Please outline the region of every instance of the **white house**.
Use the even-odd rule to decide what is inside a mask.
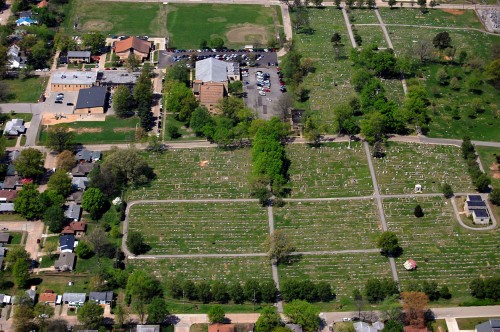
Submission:
[[[6,123],[4,131],[4,135],[9,136],[17,136],[21,134],[25,133],[26,129],[24,125],[24,120],[20,119],[12,119]]]

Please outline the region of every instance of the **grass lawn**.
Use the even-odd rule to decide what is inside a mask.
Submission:
[[[15,138],[6,138],[5,141],[5,146],[8,147],[15,147],[17,143],[18,138],[17,137]]]
[[[159,3],[142,3],[114,2],[87,0],[71,0],[67,10],[67,14],[63,26],[67,32],[74,32],[73,27],[75,20],[78,20],[78,31],[82,33],[93,31],[99,31],[104,34],[119,35],[145,35],[158,37],[162,37],[166,36],[165,22],[166,18],[166,6]]]
[[[447,27],[453,27],[474,28],[483,29],[479,19],[473,10],[452,10],[430,9],[424,15],[416,5],[414,9],[408,8],[379,8],[379,11],[385,24],[403,24],[424,26]]]
[[[364,254],[349,254],[306,256],[302,256],[296,261],[286,265],[279,265],[280,284],[289,279],[296,279],[300,280],[309,279],[313,281],[326,281],[332,284],[332,287],[337,295],[337,299],[344,296],[351,297],[352,290],[356,288],[362,290],[367,280],[371,278],[391,278],[391,272],[388,260],[378,253]]]
[[[431,328],[432,332],[447,332],[448,330],[447,326],[446,321],[445,319],[438,319],[431,322]]]
[[[351,149],[347,149],[348,143],[332,143],[322,145],[318,148],[300,144],[291,144],[286,146],[286,153],[291,162],[289,172],[292,191],[291,197],[295,198],[332,197],[361,196],[373,194],[373,189],[370,172],[368,166],[365,153],[361,144],[356,142],[351,142]]]
[[[17,245],[21,244],[21,241],[23,236],[23,232],[9,232],[11,238],[9,244],[13,245]]]
[[[167,130],[165,130],[165,140],[168,141],[194,140],[197,140],[201,138],[196,136],[189,127],[188,129],[183,122],[176,120],[174,115],[172,114],[167,114],[166,117],[166,122],[165,127],[166,129],[169,124],[173,124],[179,128],[179,132],[182,136],[173,140],[168,134]]]
[[[275,227],[284,230],[298,251],[318,251],[360,249],[376,249],[376,242],[381,233],[381,228],[375,203],[371,200],[354,200],[352,201],[297,202],[291,202],[280,208],[274,208],[275,218]]]
[[[470,318],[456,318],[457,323],[460,330],[474,330],[476,325],[483,323],[489,320],[489,318],[483,317],[474,317]],[[500,317],[490,317],[493,318],[499,319]]]
[[[351,23],[355,25],[360,24],[378,24],[379,22],[377,18],[374,10],[368,9],[358,9],[354,8],[354,9],[349,10],[349,19]],[[374,27],[372,28],[376,28],[378,27]]]
[[[12,214],[0,214],[0,221],[4,222],[7,221],[25,221],[27,220],[20,215],[21,214],[14,213]]]
[[[105,121],[81,121],[57,125],[68,127],[71,131],[75,132],[75,141],[79,143],[86,144],[123,143],[135,141],[135,132],[136,126],[139,122],[139,117],[133,117],[125,119],[121,119],[115,116],[107,116]],[[40,140],[43,145],[47,138],[46,128],[43,128],[41,134]]]
[[[498,238],[500,234],[499,230],[485,231],[470,231],[460,227],[455,217],[450,203],[442,197],[419,197],[415,199],[384,199],[383,204],[389,230],[396,233],[403,249],[403,254],[395,261],[403,291],[410,281],[421,283],[425,280],[435,280],[439,286],[448,285],[453,296],[451,300],[446,301],[448,305],[455,305],[465,300],[471,299],[468,288],[469,281],[478,276],[487,277],[497,274],[500,261],[500,255],[498,251]],[[411,258],[417,262],[417,269],[413,271],[406,271],[403,266],[404,261]],[[413,215],[416,204],[421,204],[425,217],[417,218]]]
[[[41,283],[38,286],[39,293],[45,292],[45,290],[49,289],[60,295],[61,295],[65,292],[83,292],[87,293],[94,290],[89,288],[89,276],[80,274],[68,273],[60,273],[57,275],[54,273],[47,274],[43,272],[33,277],[41,279]],[[72,286],[67,285],[69,281],[73,282]]]
[[[267,210],[256,203],[164,203],[160,204],[148,204],[134,205],[131,210],[129,231],[138,231],[144,235],[146,244],[150,245],[152,249],[148,254],[184,254],[215,253],[219,254],[226,253],[256,253],[263,252],[262,244],[269,231],[267,215]]]
[[[40,96],[44,91],[47,83],[48,77],[43,77],[35,76],[30,78],[22,79],[7,79],[1,80],[6,84],[8,93],[7,101],[11,103],[32,103],[37,102]],[[11,110],[5,109],[2,111],[9,111]],[[25,110],[29,112],[29,109]]]
[[[441,193],[441,185],[444,183],[449,183],[455,192],[473,192],[474,190],[469,176],[467,172],[465,163],[461,156],[459,147],[452,146],[406,143],[399,143],[389,142],[386,148],[386,156],[383,158],[372,158],[376,173],[381,194],[409,194],[414,192],[414,188],[416,184],[421,184],[423,193]]]
[[[33,114],[31,113],[21,113],[13,112],[15,113],[10,113],[11,118],[14,119],[22,119],[26,122],[30,122],[33,116]]]
[[[500,188],[500,162],[499,164],[500,158],[500,148],[476,146],[476,151],[479,155],[482,164],[484,168],[486,173],[489,175],[492,180],[492,184],[494,188]],[[497,162],[496,155],[499,159]]]
[[[274,31],[273,15],[273,11],[263,6],[257,5],[240,5],[202,4],[176,4],[168,6],[167,29],[172,40],[171,45],[178,48],[185,49],[194,49],[198,48],[202,40],[210,41],[211,38],[218,37],[223,39],[228,47],[234,48],[249,44],[266,46],[268,40]]]
[[[361,36],[362,40],[361,46],[363,47],[368,46],[374,44],[381,48],[387,48],[388,46],[384,38],[382,30],[379,26],[368,26],[356,25],[353,30],[357,30],[358,34]]]
[[[260,281],[267,280],[272,278],[270,261],[265,257],[227,257],[223,258],[178,258],[166,259],[144,260],[130,260],[128,264],[134,268],[146,269],[166,283],[171,278],[176,276],[196,282],[217,280],[229,282],[243,282],[249,279],[256,279]]]
[[[166,301],[169,312],[174,314],[178,313],[185,314],[197,314],[208,313],[209,309],[214,306],[214,303],[208,304],[204,304],[200,302],[187,301],[178,300],[167,298]],[[216,304],[222,306],[226,314],[227,313],[248,313],[257,312],[261,310],[261,309],[268,304],[258,304],[254,305],[250,303],[238,304],[229,303],[227,304]],[[191,331],[193,331],[193,327],[199,324],[195,324],[191,326]],[[246,330],[241,332],[248,332]],[[203,330],[207,332],[207,329]]]
[[[54,258],[51,259],[49,256],[44,256],[43,255],[42,260],[40,263],[40,268],[47,268],[53,266],[57,258],[55,255]]]
[[[223,151],[212,147],[212,149],[189,149],[171,150],[159,155],[144,154],[148,163],[154,170],[158,177],[147,186],[128,191],[128,200],[147,199],[189,199],[212,198],[248,198],[250,191],[248,183],[248,177],[251,173],[251,149],[240,149],[232,151]]]

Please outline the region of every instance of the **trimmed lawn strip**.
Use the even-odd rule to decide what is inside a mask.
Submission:
[[[483,323],[487,321],[492,318],[495,319],[500,319],[500,317],[493,317],[489,318],[481,317],[473,317],[471,318],[456,318],[457,323],[460,330],[474,330],[476,325]]]
[[[385,24],[404,24],[425,26],[448,27],[459,27],[483,29],[482,25],[474,11],[475,10],[454,10],[450,11],[438,9],[428,9],[428,13],[422,14],[420,9],[416,5],[414,9],[405,8],[379,8],[379,11]]]
[[[419,197],[417,198],[393,199],[384,199],[383,204],[389,230],[396,233],[403,249],[403,254],[395,260],[399,278],[403,289],[411,282],[436,281],[439,286],[448,285],[453,296],[447,305],[455,305],[465,300],[471,299],[468,286],[471,280],[476,277],[489,277],[497,274],[500,261],[500,255],[498,251],[498,238],[500,234],[499,230],[485,231],[471,231],[463,229],[456,220],[450,203],[442,197]],[[417,262],[417,269],[413,271],[406,271],[402,263],[411,258]],[[417,218],[413,215],[416,204],[421,204],[425,217]]]
[[[376,242],[381,233],[381,224],[378,218],[378,212],[373,200],[357,200],[353,201],[293,202],[288,203],[282,208],[274,208],[275,218],[275,228],[284,230],[295,247],[297,251],[315,251],[361,249],[373,249],[377,247]]]
[[[21,244],[21,242],[23,235],[24,232],[20,231],[19,232],[13,231],[7,233],[11,234],[9,235],[11,236],[9,244],[12,245],[17,245]]]
[[[348,149],[348,143],[334,143],[324,144],[317,148],[301,144],[290,144],[286,146],[286,153],[291,162],[289,171],[292,193],[291,198],[336,197],[358,196],[371,195],[373,192],[373,187],[365,153],[360,143],[352,142],[351,149]]]
[[[353,8],[355,9],[350,9],[348,12],[350,21],[352,25],[361,24],[378,24],[379,22],[377,18],[374,10],[365,8],[366,9],[361,9]],[[372,27],[375,28],[377,27]]]
[[[9,103],[33,103],[37,102],[39,98],[44,92],[48,79],[48,77],[35,76],[30,78],[22,79],[5,79],[1,81],[6,84],[7,88],[7,99]],[[11,110],[5,109],[3,111],[9,111]]]
[[[421,184],[423,193],[441,193],[441,185],[444,183],[449,183],[455,192],[475,192],[467,172],[465,163],[461,156],[460,148],[453,146],[411,143],[401,143],[389,142],[385,149],[386,156],[383,158],[372,158],[381,194],[410,194],[414,192],[414,188],[416,184]]]
[[[385,40],[382,30],[379,26],[358,26],[353,27],[353,29],[357,30],[362,39],[362,43],[361,47],[367,47],[370,45],[374,44],[381,48],[387,48],[388,46]]]
[[[202,254],[207,253],[211,254],[236,253],[259,253],[264,251],[262,244],[268,232],[267,210],[256,203],[164,203],[158,204],[153,203],[149,204],[134,205],[131,210],[129,231],[139,231],[145,236],[145,242],[153,248],[148,254]]]
[[[214,198],[249,198],[250,188],[248,184],[248,178],[251,173],[251,149],[240,149],[232,151],[225,151],[214,148],[212,149],[188,149],[170,150],[160,155],[143,154],[147,162],[154,170],[157,176],[148,186],[137,188],[128,192],[128,200],[147,199],[191,199]]]

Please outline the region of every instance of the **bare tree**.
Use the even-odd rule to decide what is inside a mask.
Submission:
[[[293,99],[290,94],[286,93],[287,94],[282,94],[278,99],[277,103],[275,104],[273,109],[276,116],[280,118],[281,121],[286,121],[289,115],[289,111],[293,106]]]
[[[416,43],[415,49],[415,53],[418,57],[421,63],[425,62],[426,61],[431,57],[432,53],[433,47],[432,43],[428,40],[421,40]]]
[[[98,263],[100,266],[100,259],[109,249],[109,241],[107,235],[102,227],[98,226],[91,231],[86,237],[87,241],[91,244],[92,248],[98,259]]]

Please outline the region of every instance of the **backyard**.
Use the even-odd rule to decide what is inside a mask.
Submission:
[[[7,102],[12,103],[33,103],[37,102],[40,97],[44,92],[47,83],[48,77],[34,76],[28,78],[22,79],[3,79],[2,82],[5,83],[7,90]]]

